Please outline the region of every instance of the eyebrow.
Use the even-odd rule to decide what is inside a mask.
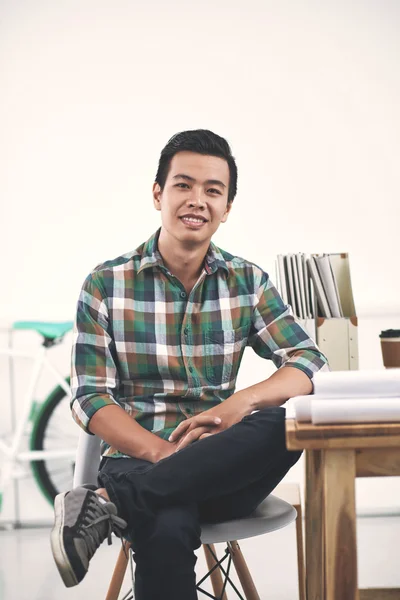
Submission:
[[[176,179],[181,178],[192,182],[196,182],[196,179],[188,175],[184,174],[178,174],[173,177],[173,179]],[[222,181],[214,179],[210,179],[205,182],[205,183],[209,185],[219,185],[224,188],[226,188],[226,186]]]

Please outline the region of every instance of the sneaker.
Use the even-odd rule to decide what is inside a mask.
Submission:
[[[90,560],[101,543],[107,538],[110,545],[112,531],[121,538],[121,530],[126,528],[126,522],[117,516],[117,510],[115,504],[104,499],[95,492],[96,486],[86,485],[74,489],[68,492],[57,495],[55,499],[55,520],[51,535],[51,546],[54,559],[64,583],[68,588],[76,585],[83,579],[87,572]]]

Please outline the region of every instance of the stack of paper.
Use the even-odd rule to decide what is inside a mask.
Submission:
[[[277,270],[279,290],[284,301],[292,306],[294,314],[301,319],[313,318],[319,316],[328,318],[335,317],[339,318],[344,316],[337,280],[333,266],[332,255],[327,254],[317,255],[307,255],[302,253],[277,256]],[[317,307],[313,302],[315,292]]]
[[[294,407],[296,420],[303,422],[311,422],[316,425],[321,424],[329,424],[381,422],[400,422],[400,369],[389,369],[391,370],[319,372],[314,377],[314,395],[293,397],[290,402]]]

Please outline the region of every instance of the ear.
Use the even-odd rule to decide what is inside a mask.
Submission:
[[[161,209],[161,199],[162,191],[159,184],[155,182],[153,185],[152,194],[153,192],[153,203],[156,210],[160,211]]]
[[[226,207],[225,213],[221,219],[221,223],[225,223],[227,221],[229,213],[230,213],[232,206],[232,202],[229,202]]]

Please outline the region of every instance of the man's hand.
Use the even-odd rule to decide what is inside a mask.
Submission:
[[[176,447],[175,452],[203,437],[222,430],[218,427],[221,425],[221,418],[215,415],[209,413],[214,409],[211,409],[196,416],[190,418],[180,423],[176,429],[172,433],[169,438],[170,443],[175,443]]]
[[[285,367],[279,369],[266,380],[235,393],[229,398],[213,408],[183,422],[176,428],[169,438],[170,442],[177,442],[176,452],[195,441],[220,432],[242,420],[244,416],[251,414],[255,410],[275,406],[280,406],[293,396],[312,393],[312,384],[308,375],[296,368],[290,367]],[[221,418],[220,424],[213,421],[214,417]],[[211,418],[208,422],[203,418]]]
[[[170,436],[169,441],[176,444],[175,451],[178,451],[197,440],[199,440],[222,431],[241,421],[243,417],[251,413],[253,409],[249,401],[244,394],[238,392],[218,405],[196,416],[190,418],[180,423]]]

